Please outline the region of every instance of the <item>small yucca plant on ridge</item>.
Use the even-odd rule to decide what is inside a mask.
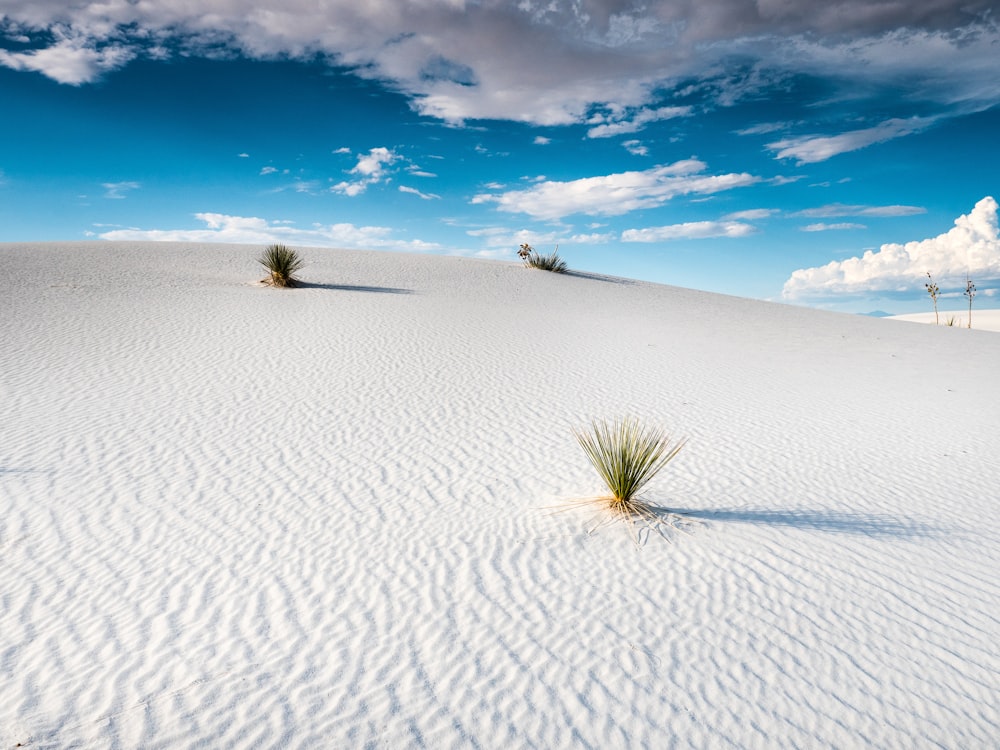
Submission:
[[[294,287],[299,281],[294,274],[303,267],[304,261],[296,251],[282,244],[274,244],[267,247],[257,261],[269,271],[269,276],[262,281],[267,284],[278,287]]]
[[[557,273],[566,273],[568,270],[567,262],[558,256],[558,245],[554,252],[548,255],[540,255],[530,244],[521,244],[518,254],[522,259],[527,267],[550,271]]]
[[[663,431],[653,428],[643,428],[636,419],[626,418],[614,422],[594,421],[589,432],[574,431],[576,438],[609,490],[610,495],[598,498],[594,501],[606,505],[614,517],[631,522],[638,518],[653,523],[661,521],[654,507],[639,498],[639,494],[649,481],[673,459],[685,444],[685,440],[674,441]]]

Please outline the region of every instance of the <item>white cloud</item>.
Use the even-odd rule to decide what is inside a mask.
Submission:
[[[547,137],[539,135],[535,137],[533,141],[534,145],[547,145],[551,143],[551,139]]]
[[[104,197],[111,199],[125,199],[127,191],[135,190],[141,187],[140,183],[132,181],[122,181],[124,182],[102,183],[102,187],[106,190]]]
[[[851,216],[874,217],[903,217],[926,213],[926,209],[922,207],[903,205],[869,206],[834,203],[814,208],[806,209],[790,214],[794,216],[817,218],[829,218]]]
[[[958,218],[950,231],[933,238],[901,244],[885,244],[877,251],[866,251],[863,256],[832,262],[824,266],[795,270],[784,285],[783,296],[787,298],[810,298],[884,290],[900,290],[921,289],[927,272],[931,272],[941,287],[960,284],[968,272],[976,280],[989,281],[1000,279],[1000,231],[997,218],[998,204],[992,197],[986,197],[977,203],[971,212]]]
[[[440,195],[429,193],[424,193],[414,188],[406,186],[399,186],[398,190],[401,192],[414,195],[422,199],[426,200],[441,199]]]
[[[733,221],[702,221],[639,229],[630,229],[622,232],[621,239],[625,242],[658,242],[683,239],[728,238],[744,237],[757,231],[752,225]]]
[[[497,194],[478,194],[472,200],[473,204],[495,203],[500,211],[526,214],[538,219],[553,220],[578,213],[590,215],[621,215],[634,210],[658,207],[676,196],[690,194],[709,194],[753,184],[759,179],[746,173],[714,175],[701,174],[707,166],[694,158],[669,165],[659,166],[643,171],[633,171],[567,181],[543,181],[529,188]]]
[[[790,127],[789,123],[779,122],[774,123],[762,123],[742,129],[736,130],[735,133],[743,136],[768,134],[788,129]]]
[[[244,152],[237,155],[240,158],[249,158],[249,154],[245,152]]]
[[[0,49],[0,64],[15,70],[39,72],[60,83],[72,85],[79,85],[92,81],[104,72],[121,67],[135,57],[134,51],[122,46],[112,45],[97,48],[85,39],[61,39],[48,48],[17,52]]]
[[[622,146],[631,154],[638,156],[644,156],[648,155],[648,148],[638,140],[629,140],[622,143]]]
[[[359,175],[358,179],[351,181],[343,181],[333,186],[330,190],[352,197],[365,193],[368,187],[390,179],[387,174],[387,167],[401,158],[393,151],[384,147],[371,148],[368,154],[364,154],[359,157],[356,166],[350,170],[350,174]]]
[[[587,133],[589,138],[602,138],[637,132],[650,123],[663,120],[689,116],[693,113],[693,108],[689,106],[670,106],[653,109],[643,108],[629,114],[614,112],[610,114],[596,115],[589,119],[588,123],[594,125]]]
[[[199,229],[144,230],[135,228],[113,230],[99,235],[101,239],[110,240],[261,244],[280,242],[304,246],[362,249],[382,249],[424,252],[441,250],[441,245],[417,240],[402,240],[394,238],[392,228],[372,226],[357,226],[347,223],[327,225],[315,224],[309,229],[297,228],[288,221],[270,221],[256,217],[245,217],[206,212],[193,215],[206,227]]]
[[[837,155],[861,149],[871,145],[884,142],[925,130],[940,119],[935,117],[913,117],[906,119],[895,118],[885,121],[873,127],[850,131],[834,136],[820,136],[814,135],[789,138],[768,144],[767,148],[776,152],[777,159],[794,158],[799,165],[824,161]]]
[[[801,231],[810,232],[819,232],[826,231],[847,230],[866,229],[867,227],[862,224],[845,222],[837,223],[826,223],[820,222],[800,227]]]
[[[596,106],[616,114],[594,124],[594,137],[634,131],[656,116],[661,93],[685,79],[711,83],[719,102],[726,102],[794,73],[833,75],[848,90],[871,92],[872,98],[905,87],[905,94],[951,107],[980,110],[1000,102],[1000,76],[996,76],[996,50],[1000,36],[995,17],[995,0],[918,0],[887,2],[809,0],[756,2],[706,0],[696,3],[638,0],[579,0],[575,2],[399,0],[360,3],[355,0],[284,0],[280,3],[257,0],[163,0],[136,2],[117,0],[7,0],[2,16],[10,34],[48,46],[25,51],[0,51],[0,64],[19,70],[35,70],[63,83],[82,84],[141,55],[160,59],[179,47],[186,54],[213,54],[222,49],[255,58],[327,59],[403,91],[421,113],[456,122],[479,118],[498,118],[553,125],[585,122]],[[804,154],[817,156],[820,143]]]
[[[278,169],[272,166],[266,166],[261,169],[259,175],[265,175],[272,174],[278,172]]]
[[[729,221],[758,220],[766,219],[779,213],[778,209],[750,209],[727,214],[722,220]]]
[[[515,230],[505,227],[487,227],[468,231],[468,235],[480,239],[491,249],[508,248],[497,255],[512,256],[520,245],[526,243],[540,249],[564,245],[604,244],[619,239],[615,233],[582,233],[570,234],[560,231],[539,232],[532,230],[519,229]]]

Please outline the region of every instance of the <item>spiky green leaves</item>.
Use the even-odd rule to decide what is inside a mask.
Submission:
[[[662,431],[654,428],[643,428],[636,419],[626,418],[609,423],[605,421],[594,421],[589,432],[575,431],[576,438],[611,493],[609,500],[614,508],[624,513],[641,510],[635,498],[650,480],[668,463],[674,458],[684,445],[684,440],[675,442]]]
[[[269,278],[263,279],[265,283],[278,287],[294,287],[298,282],[294,274],[303,267],[304,261],[296,251],[281,244],[274,244],[267,247],[257,260],[269,273]]]
[[[528,244],[521,244],[518,254],[522,259],[527,267],[550,271],[557,273],[565,273],[569,270],[566,262],[558,256],[558,246],[554,252],[549,255],[541,255],[534,248]]]

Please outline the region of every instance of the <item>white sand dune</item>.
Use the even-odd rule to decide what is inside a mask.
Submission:
[[[1000,734],[1000,400],[1000,336],[803,309],[585,274],[561,276],[485,260],[308,249],[302,290],[261,288],[254,247],[103,243],[0,245],[5,272],[0,360],[0,748],[628,747],[993,748]],[[592,419],[629,414],[689,438],[689,444],[650,487],[650,501],[688,512],[702,524],[668,539],[648,534],[638,548],[620,523],[588,534],[594,514],[566,503],[602,489],[570,431]]]
[[[946,328],[949,318],[953,321],[952,329],[969,329],[969,310],[966,306],[964,309],[958,310],[952,309],[939,311],[936,319],[934,311],[891,316],[890,319],[911,322],[936,324]],[[980,309],[974,306],[972,312],[972,329],[1000,332],[1000,309]]]

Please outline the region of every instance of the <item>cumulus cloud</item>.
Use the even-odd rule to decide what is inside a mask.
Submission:
[[[270,221],[257,217],[243,217],[216,213],[204,212],[193,215],[206,226],[199,229],[118,229],[99,234],[100,239],[111,240],[262,244],[279,242],[303,246],[347,248],[352,249],[381,249],[423,252],[442,250],[438,244],[415,240],[403,240],[392,237],[392,228],[373,226],[358,226],[348,223],[326,225],[316,224],[307,229],[296,227],[287,221]]]
[[[60,83],[72,85],[78,85],[92,81],[105,72],[121,67],[135,57],[135,51],[120,45],[109,45],[98,48],[91,42],[85,39],[60,39],[50,47],[16,52],[0,49],[0,64],[15,70],[40,72]]]
[[[622,143],[622,145],[630,154],[638,156],[644,156],[648,155],[648,149],[640,140],[629,140]]]
[[[914,117],[906,119],[891,119],[869,128],[854,130],[832,136],[821,136],[813,135],[788,138],[768,144],[766,148],[776,152],[777,159],[794,158],[799,165],[824,161],[837,155],[861,149],[871,145],[888,141],[925,130],[940,119],[933,117]]]
[[[713,175],[703,174],[707,165],[695,158],[640,171],[632,171],[569,181],[542,180],[529,188],[496,194],[478,194],[472,200],[473,204],[495,203],[500,211],[526,214],[538,219],[555,220],[577,213],[604,216],[621,215],[634,210],[659,207],[676,196],[691,194],[710,194],[753,184],[759,179],[747,173]]]
[[[625,242],[657,242],[686,239],[699,239],[724,237],[733,238],[746,236],[756,231],[752,225],[731,221],[700,221],[640,229],[630,229],[622,232],[621,239]]]
[[[349,174],[357,175],[357,179],[349,181],[343,181],[333,186],[330,190],[352,197],[359,195],[365,192],[369,186],[377,184],[388,179],[387,168],[401,157],[393,151],[384,147],[371,148],[368,154],[364,154],[359,157],[356,166],[350,170]]]
[[[392,83],[421,113],[454,122],[478,118],[507,119],[550,125],[587,122],[597,107],[614,114],[592,124],[594,138],[634,131],[671,110],[660,108],[661,94],[683,81],[713,79],[721,103],[794,73],[834,74],[849,88],[862,81],[873,96],[905,86],[908,93],[932,102],[983,109],[1000,101],[1000,84],[995,63],[998,33],[995,0],[917,0],[873,3],[868,0],[772,2],[633,0],[520,1],[400,0],[360,3],[355,0],[284,0],[280,3],[260,0],[158,0],[154,3],[112,0],[6,0],[0,22],[9,39],[30,39],[31,50],[0,50],[0,64],[17,70],[35,70],[63,83],[80,85],[139,56],[160,57],[179,48],[186,54],[213,53],[223,49],[259,59],[321,57],[375,79]],[[837,144],[789,143],[791,158],[816,157]]]
[[[998,204],[994,198],[986,197],[977,203],[971,212],[958,218],[950,231],[932,238],[900,244],[885,244],[877,251],[866,251],[863,256],[832,262],[824,266],[795,270],[784,285],[783,296],[787,298],[811,298],[876,291],[901,291],[921,288],[927,272],[931,272],[940,286],[964,284],[966,273],[981,282],[1000,280],[1000,229],[998,225]]]

